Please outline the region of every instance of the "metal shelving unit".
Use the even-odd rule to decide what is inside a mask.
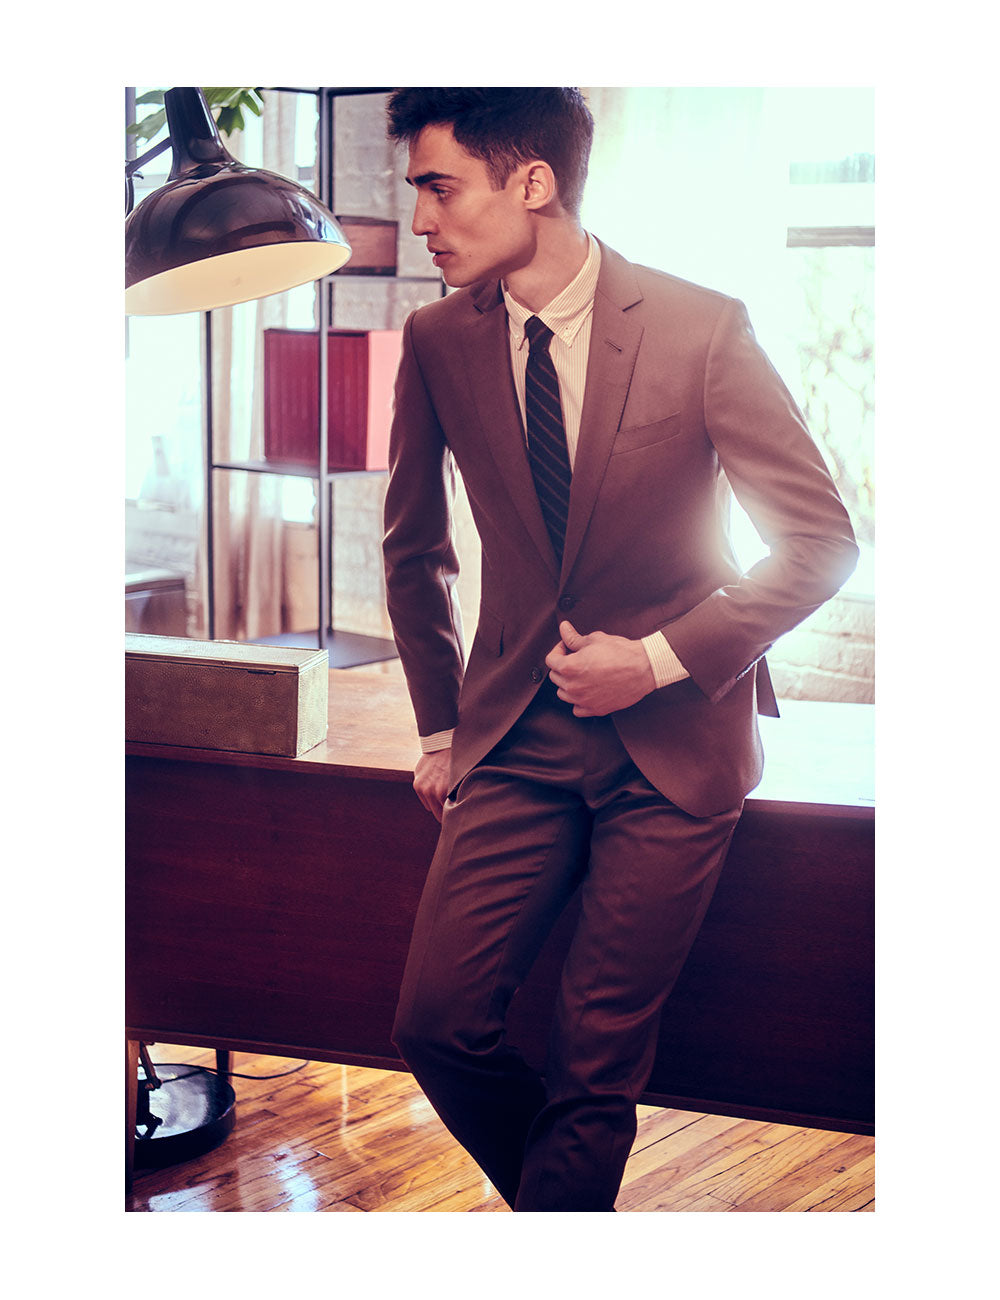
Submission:
[[[318,557],[317,630],[282,634],[258,639],[259,643],[328,649],[331,667],[348,667],[396,658],[396,649],[392,640],[336,630],[333,626],[332,593],[333,563],[333,480],[346,473],[369,473],[377,471],[329,469],[328,389],[329,381],[327,349],[321,345],[333,323],[332,286],[336,280],[376,278],[352,273],[344,269],[318,281],[319,419],[318,463],[316,467],[269,460],[223,461],[215,459],[212,424],[212,313],[206,313],[202,363],[208,397],[205,404],[207,593],[208,639],[215,639],[215,576],[214,479],[217,472],[239,472],[312,478],[316,485],[317,508],[316,515]],[[387,88],[336,87],[302,88],[277,87],[271,89],[317,95],[319,124],[317,167],[319,196],[330,210],[336,212],[334,189],[334,105],[340,97],[389,92]],[[441,283],[435,277],[397,276],[382,278],[395,283]]]

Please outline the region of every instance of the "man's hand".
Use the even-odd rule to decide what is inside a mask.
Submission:
[[[596,631],[582,637],[570,623],[563,621],[559,628],[561,639],[545,660],[559,698],[574,705],[573,712],[578,717],[603,716],[630,706],[655,689],[655,681],[649,659],[641,642]]]
[[[444,802],[448,796],[451,752],[449,748],[428,754],[423,754],[416,763],[413,786],[421,802],[436,818],[440,822],[442,818]]]

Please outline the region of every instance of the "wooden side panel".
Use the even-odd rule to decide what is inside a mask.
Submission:
[[[354,1056],[397,1057],[389,1037],[412,921],[438,828],[406,788],[391,782],[337,779],[239,767],[132,758],[127,763],[127,1024],[190,1036],[288,1046],[308,1056],[311,1046]],[[407,817],[403,804],[415,805]]]
[[[737,829],[724,871],[702,928],[665,1009],[654,1068],[644,1101],[729,1114],[810,1117],[810,1122],[870,1133],[874,1120],[874,887],[874,822],[826,815],[791,816],[747,809]],[[511,1035],[530,1059],[540,1065],[558,970],[574,921],[572,906],[562,919],[511,1010]]]
[[[127,1024],[132,1038],[240,1046],[263,1051],[385,1066],[399,1061],[389,1037],[415,910],[438,829],[403,782],[134,756],[127,759]],[[867,818],[748,809],[739,825],[715,898],[664,1015],[655,1067],[644,1101],[870,1133],[873,1121],[873,822]],[[574,919],[571,903],[512,1008],[511,1037],[535,1063],[542,1063],[555,983]]]

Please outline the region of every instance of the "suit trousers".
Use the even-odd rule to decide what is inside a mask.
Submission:
[[[673,987],[711,899],[741,808],[706,818],[692,818],[654,789],[634,766],[609,718],[576,718],[547,681],[512,730],[463,781],[444,810],[440,838],[417,913],[393,1034],[394,1043],[444,1124],[477,1162],[514,1211],[612,1211],[636,1130],[636,1104],[652,1069],[662,1005]],[[578,890],[581,909],[561,975],[544,1073],[536,1073],[505,1038],[506,1011],[560,912]]]

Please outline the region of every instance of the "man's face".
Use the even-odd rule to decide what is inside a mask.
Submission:
[[[501,278],[529,263],[534,252],[534,231],[525,205],[522,169],[515,170],[502,190],[495,189],[485,163],[474,157],[455,141],[450,125],[428,125],[420,133],[410,148],[407,181],[418,190],[412,229],[415,235],[426,237],[427,246],[449,287],[462,287],[487,278]]]

